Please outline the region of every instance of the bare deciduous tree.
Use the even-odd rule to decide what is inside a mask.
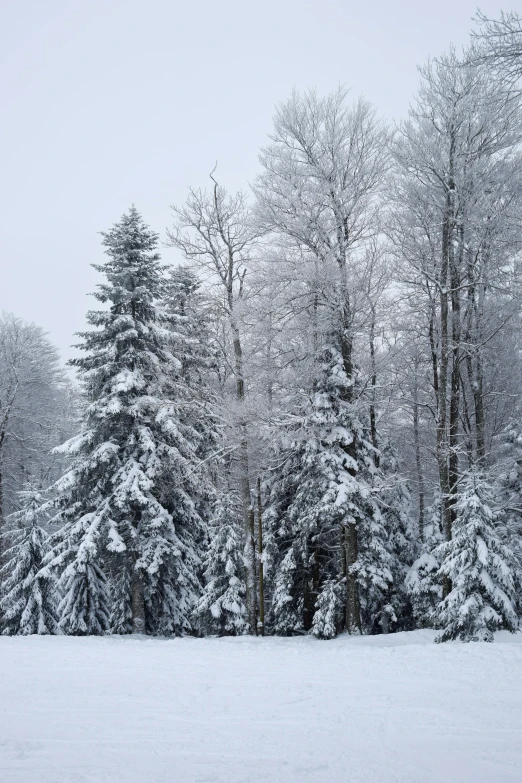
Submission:
[[[256,245],[259,233],[252,222],[246,196],[240,192],[230,196],[211,173],[212,187],[209,191],[191,189],[186,203],[180,207],[173,206],[174,221],[172,229],[168,231],[168,242],[180,250],[186,259],[204,273],[208,283],[215,287],[218,300],[230,337],[230,349],[224,344],[224,358],[231,368],[235,384],[235,427],[238,435],[237,456],[245,535],[245,559],[248,613],[251,632],[255,632],[257,625],[255,560],[255,533],[254,510],[249,463],[248,440],[248,426],[243,339],[241,328],[241,310],[245,296],[245,279]]]

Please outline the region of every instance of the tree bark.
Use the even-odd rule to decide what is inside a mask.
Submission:
[[[419,509],[418,524],[419,536],[422,542],[424,539],[425,517],[425,495],[424,476],[420,443],[419,420],[418,392],[417,369],[418,362],[416,359],[415,366],[415,375],[413,389],[413,426],[414,444],[417,479]]]
[[[377,376],[375,356],[375,308],[372,306],[372,317],[370,327],[370,349],[371,377],[370,381],[371,387],[370,410],[370,428],[372,444],[375,450],[374,457],[375,466],[379,469],[380,463],[380,456],[378,448],[378,443],[376,423],[376,394]]]
[[[450,257],[451,263],[450,275],[451,289],[451,316],[452,332],[451,336],[452,350],[452,365],[450,391],[450,411],[448,444],[449,458],[448,462],[449,504],[451,523],[449,538],[451,538],[451,531],[455,518],[455,508],[459,471],[458,451],[459,443],[460,392],[461,384],[461,370],[460,366],[461,350],[460,280],[460,270],[464,245],[463,226],[461,225],[458,232],[459,250],[457,255],[454,251]]]
[[[257,485],[258,524],[258,545],[259,567],[259,622],[258,627],[260,635],[264,636],[265,618],[264,585],[263,543],[263,527],[262,510],[261,487],[260,479],[258,476]]]
[[[249,625],[251,633],[256,633],[257,621],[255,571],[255,523],[250,484],[248,448],[247,423],[243,420],[239,420],[240,442],[238,456],[245,542],[244,550],[245,570],[246,598]],[[227,291],[230,319],[233,336],[233,345],[235,364],[236,398],[240,406],[244,405],[245,397],[245,392],[242,349],[239,329],[235,321],[233,310],[234,305],[231,277]]]
[[[358,554],[358,540],[356,524],[352,523],[346,526],[345,533],[346,569],[346,606],[345,625],[346,631],[350,634],[362,634],[357,577],[350,568],[357,562]]]
[[[440,279],[440,314],[441,344],[439,374],[439,388],[437,434],[437,453],[442,509],[442,525],[444,536],[447,541],[451,540],[452,525],[450,491],[449,458],[448,405],[448,384],[450,349],[449,316],[449,271],[452,266],[453,244],[454,203],[455,187],[452,177],[450,176],[447,188],[444,214]],[[443,580],[443,597],[447,596],[452,588],[446,576]]]
[[[133,633],[145,633],[145,611],[144,588],[142,573],[134,566],[132,572],[131,585],[132,611],[132,629]]]

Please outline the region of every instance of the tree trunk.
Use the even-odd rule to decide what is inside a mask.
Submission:
[[[263,552],[263,536],[262,513],[261,486],[260,478],[258,476],[257,485],[258,522],[258,546],[259,568],[259,622],[258,627],[260,635],[264,636],[265,615],[264,592],[264,575]]]
[[[350,568],[357,562],[358,552],[358,540],[356,524],[352,523],[346,526],[345,531],[346,571],[346,606],[345,625],[346,631],[350,634],[362,634],[357,577]]]
[[[134,566],[132,572],[131,586],[132,608],[132,629],[133,633],[145,633],[145,612],[144,589],[143,578],[141,572]]]
[[[452,266],[453,244],[454,202],[454,184],[451,176],[447,188],[443,229],[440,281],[440,315],[441,343],[439,377],[439,388],[437,434],[437,455],[442,507],[442,524],[444,536],[448,542],[451,538],[452,525],[451,512],[449,462],[448,403],[449,347],[450,336],[449,331],[449,271]],[[443,597],[447,596],[451,589],[449,579],[443,578]]]
[[[346,561],[346,593],[345,626],[347,632],[351,634],[357,634],[362,632],[360,613],[359,593],[357,578],[350,567],[356,564],[358,556],[358,533],[356,523],[349,523],[344,529]],[[348,288],[346,258],[347,236],[339,234],[340,246],[345,248],[338,260],[341,273],[341,284],[340,333],[339,337],[344,370],[348,380],[352,381],[354,376],[353,352],[352,315]],[[352,404],[354,400],[354,388],[352,384],[343,392],[343,398],[346,403]],[[346,449],[348,454],[356,462],[357,460],[357,448],[354,440]]]
[[[239,426],[240,440],[238,456],[240,480],[240,489],[242,504],[245,541],[244,546],[246,597],[249,624],[251,633],[256,633],[257,625],[255,562],[255,523],[250,484],[248,448],[247,423],[243,420],[239,420]],[[239,330],[233,316],[233,305],[232,290],[229,289],[228,296],[230,312],[230,319],[233,336],[233,346],[235,362],[236,399],[241,407],[244,403],[245,395],[242,349]]]
[[[449,504],[451,519],[451,529],[455,519],[455,508],[459,469],[458,459],[461,373],[460,367],[461,345],[460,284],[460,270],[464,245],[463,228],[461,224],[458,231],[459,247],[459,254],[453,252],[451,256],[451,313],[452,331],[451,339],[452,345],[452,366],[450,390],[450,411],[448,449],[449,453],[448,474],[448,479],[450,495]]]
[[[256,633],[257,621],[256,594],[255,565],[255,521],[250,488],[249,475],[248,446],[245,433],[241,438],[239,454],[240,483],[244,525],[244,550],[246,597],[249,624],[251,633]]]
[[[380,456],[378,448],[378,442],[376,424],[376,395],[377,375],[375,357],[375,308],[372,306],[372,318],[370,328],[370,350],[371,372],[371,377],[370,381],[371,385],[370,412],[370,427],[372,444],[375,450],[374,457],[375,466],[379,469],[380,463]]]
[[[418,530],[421,541],[424,541],[425,515],[425,495],[424,476],[420,443],[418,400],[417,370],[418,362],[416,358],[415,365],[415,374],[413,390],[413,430],[416,468],[419,505]]]

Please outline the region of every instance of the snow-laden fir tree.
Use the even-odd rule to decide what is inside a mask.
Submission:
[[[419,553],[420,545],[413,521],[411,506],[411,496],[404,476],[401,472],[397,455],[389,442],[380,447],[379,471],[375,481],[380,512],[383,518],[386,533],[385,545],[390,557],[390,569],[393,580],[385,594],[379,590],[375,595],[374,603],[369,602],[370,615],[368,623],[373,619],[375,631],[387,632],[391,630],[411,630],[414,626],[414,621],[411,601],[405,580],[409,570]]]
[[[109,628],[111,633],[122,635],[132,633],[133,626],[132,607],[132,563],[129,557],[122,556],[120,552],[104,559],[108,572],[108,584],[110,612],[109,621]]]
[[[163,635],[194,632],[200,629],[195,609],[201,593],[201,580],[204,568],[203,557],[208,545],[208,522],[212,515],[215,492],[210,477],[215,465],[214,455],[219,448],[220,431],[215,410],[216,401],[213,389],[213,374],[216,368],[216,348],[211,332],[208,304],[201,292],[201,283],[191,268],[182,266],[170,270],[162,298],[168,333],[168,346],[177,366],[177,372],[171,372],[164,386],[164,394],[178,403],[179,423],[190,436],[191,453],[187,455],[187,494],[172,477],[168,477],[170,498],[169,505],[175,527],[186,547],[184,561],[185,568],[166,559],[158,571],[150,576],[145,593],[148,607],[148,630]],[[193,574],[198,576],[197,592],[194,593]]]
[[[53,538],[53,551],[47,567],[60,569],[63,594],[61,625],[67,633],[101,633],[109,627],[110,601],[120,603],[119,630],[128,628],[130,602],[133,632],[178,633],[192,630],[192,613],[199,593],[200,543],[204,534],[197,499],[206,492],[207,482],[197,454],[200,437],[184,413],[194,405],[182,382],[182,362],[172,353],[170,319],[161,306],[165,277],[157,250],[157,235],[151,232],[133,206],[110,231],[102,234],[107,261],[94,267],[106,277],[94,296],[107,308],[87,313],[92,330],[82,334],[84,356],[72,361],[84,383],[86,402],[82,432],[64,447],[74,458],[71,470],[56,484],[58,510],[52,522],[62,527]],[[125,594],[114,596],[119,588]]]
[[[493,493],[484,476],[477,471],[472,471],[462,479],[458,500],[456,505],[452,539],[440,545],[436,553],[443,559],[438,575],[450,579],[451,590],[439,605],[437,612],[437,624],[442,630],[436,641],[459,639],[463,641],[493,641],[493,633],[501,628],[515,632],[518,627],[518,618],[514,607],[517,573],[517,564],[512,552],[502,541],[498,532],[496,515],[493,508]]]
[[[215,379],[218,351],[211,327],[212,310],[209,303],[201,290],[201,282],[190,266],[179,266],[169,270],[163,299],[168,322],[170,351],[180,363],[180,372],[170,378],[172,386],[170,393],[175,399],[183,400],[183,421],[198,433],[194,441],[197,456],[211,472],[217,463],[211,458],[218,452],[222,434],[216,413]],[[210,491],[202,491],[198,497],[198,513],[207,520],[211,515],[214,493]]]
[[[300,524],[301,516],[296,500],[305,458],[306,441],[300,437],[301,431],[294,434],[291,430],[282,437],[275,456],[276,462],[265,484],[266,504],[263,520],[265,541],[271,544],[264,549],[272,556],[265,569],[266,582],[270,595],[267,616],[269,631],[278,635],[286,635],[310,630],[318,591],[319,554],[306,526]]]
[[[437,608],[442,598],[442,582],[439,572],[441,561],[441,556],[438,549],[443,539],[441,523],[441,505],[440,498],[436,495],[431,506],[426,509],[423,530],[423,538],[419,545],[419,550],[416,557],[407,572],[405,580],[405,587],[410,599],[415,626],[423,628],[428,627],[435,627],[437,622]]]
[[[208,633],[216,633],[222,635],[239,635],[248,632],[244,562],[242,555],[243,542],[240,499],[233,490],[219,494],[210,527],[210,542],[205,560],[205,586],[197,607],[203,630]]]
[[[49,552],[48,535],[46,531],[39,523],[44,500],[42,494],[34,487],[28,487],[19,493],[19,510],[13,513],[7,518],[8,528],[3,537],[11,544],[3,554],[4,563],[0,571],[1,586],[0,613],[2,625],[2,633],[6,635],[53,634],[59,633],[57,615],[58,594],[55,580],[51,574],[45,576],[41,571],[44,557]]]
[[[342,626],[345,600],[343,585],[342,581],[331,579],[327,579],[324,583],[318,596],[316,604],[316,610],[313,619],[311,633],[318,638],[325,639],[330,639],[336,636],[340,627]]]
[[[500,469],[498,480],[498,491],[501,508],[499,520],[503,530],[503,537],[516,556],[520,569],[522,569],[522,430],[518,422],[513,422],[502,432],[499,455]],[[518,606],[522,609],[522,595],[518,595]]]
[[[321,636],[334,635],[344,627],[352,633],[362,632],[361,608],[368,609],[375,596],[386,597],[393,580],[390,568],[392,560],[386,546],[385,521],[379,510],[373,489],[375,473],[374,451],[359,417],[356,403],[349,401],[347,391],[352,385],[345,372],[340,352],[332,344],[324,349],[310,413],[304,419],[299,442],[294,444],[299,459],[288,458],[280,484],[286,496],[284,500],[272,498],[268,518],[275,516],[276,540],[279,550],[279,561],[274,570],[274,584],[271,614],[274,629],[311,630]],[[350,560],[350,531],[353,526],[357,532],[358,544],[355,556]],[[341,612],[339,608],[340,583],[344,594]],[[348,607],[356,605],[356,614],[348,616]],[[371,618],[365,621],[365,631],[370,629]]]
[[[69,525],[51,538],[53,548],[46,558],[45,575],[53,574],[58,566],[59,578],[58,584],[62,597],[58,608],[59,624],[61,631],[71,635],[99,635],[109,630],[110,604],[110,593],[106,575],[101,562],[101,554],[96,544],[96,512],[79,517],[75,524]],[[56,516],[54,521],[61,521],[61,516]]]
[[[309,579],[309,572],[306,561],[303,562],[302,553],[296,554],[299,548],[300,541],[296,539],[283,553],[282,559],[278,563],[272,586],[271,608],[269,612],[269,628],[277,635],[284,635],[302,631],[309,620],[304,614],[304,608],[309,609],[309,600],[307,600],[307,592],[303,584],[301,590],[298,589],[304,580]]]
[[[209,307],[201,291],[201,283],[195,272],[188,266],[179,266],[169,270],[169,275],[166,282],[164,298],[166,311],[169,318],[171,349],[181,364],[181,374],[185,383],[192,389],[198,388],[203,393],[208,392],[208,372],[215,366],[216,354],[211,333]]]

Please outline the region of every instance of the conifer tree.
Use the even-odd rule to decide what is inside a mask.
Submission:
[[[296,540],[286,551],[278,565],[274,580],[270,617],[270,626],[275,634],[284,635],[302,631],[307,620],[304,616],[304,610],[307,605],[304,589],[298,590],[301,584],[309,575],[306,565],[301,558],[297,559],[296,554],[300,542]]]
[[[195,434],[193,444],[197,458],[206,465],[208,473],[214,471],[217,464],[212,458],[219,450],[222,433],[216,412],[215,377],[217,366],[217,348],[211,327],[211,308],[201,289],[201,282],[190,266],[179,266],[169,270],[163,298],[169,332],[169,349],[180,366],[177,374],[170,374],[168,393],[172,398],[182,402],[183,422],[192,428]],[[202,486],[200,494],[194,497],[198,504],[198,512],[205,519],[209,519],[213,511],[214,492],[208,487]]]
[[[362,631],[360,608],[369,609],[372,598],[377,593],[386,595],[393,580],[390,568],[392,560],[385,544],[386,536],[385,522],[379,510],[372,487],[375,472],[374,451],[359,417],[356,404],[347,400],[346,390],[352,385],[345,372],[341,355],[333,344],[323,350],[319,374],[310,412],[303,421],[301,444],[293,447],[300,451],[299,458],[286,464],[286,480],[281,483],[288,498],[270,511],[278,520],[281,559],[275,570],[272,609],[274,627],[311,630],[324,637],[327,622],[329,637],[335,617],[340,622],[337,631],[344,626],[352,633]],[[344,607],[351,604],[346,592],[355,588],[359,613],[356,621],[339,613],[339,585],[342,581],[345,595]],[[347,567],[346,537],[348,525],[356,525],[359,541],[356,561]],[[313,620],[317,609],[326,620]],[[365,630],[370,629],[369,621],[365,619]],[[276,616],[282,610],[285,619]]]
[[[52,550],[47,557],[47,566],[44,570],[44,574],[52,574],[54,569],[49,567],[49,562],[66,566],[60,572],[59,585],[62,598],[58,607],[59,624],[62,631],[71,635],[101,635],[109,629],[110,595],[106,575],[98,559],[100,552],[96,545],[97,531],[97,519],[94,513],[84,516],[51,539],[54,543],[66,533],[67,541],[60,540],[58,558]]]
[[[442,597],[442,581],[439,573],[441,558],[438,548],[442,541],[442,533],[440,524],[441,510],[441,505],[437,498],[432,506],[426,509],[426,521],[424,525],[424,535],[416,558],[408,569],[405,580],[405,587],[411,601],[413,617],[416,628],[435,627],[437,623],[437,609]]]
[[[210,542],[205,561],[205,588],[198,604],[197,611],[200,616],[204,630],[211,633],[240,635],[248,632],[246,597],[246,588],[244,572],[240,499],[232,490],[218,496],[214,516],[210,525]]]
[[[264,516],[266,551],[270,556],[266,571],[267,583],[271,595],[268,613],[268,628],[276,634],[285,635],[310,630],[319,588],[319,571],[320,553],[316,541],[302,520],[303,512],[296,497],[300,485],[306,450],[306,442],[303,436],[304,431],[293,434],[290,430],[282,440],[276,455],[277,464],[271,472],[265,487],[267,499]]]
[[[380,449],[379,469],[374,486],[377,491],[378,504],[383,521],[385,533],[384,544],[390,558],[389,566],[393,580],[386,592],[378,590],[369,605],[370,611],[369,623],[373,622],[375,631],[379,629],[386,633],[390,630],[410,630],[415,626],[410,595],[405,581],[409,570],[419,553],[420,544],[411,514],[411,498],[408,486],[400,470],[397,455],[390,443],[385,443]]]
[[[127,552],[111,554],[105,561],[108,567],[109,573],[108,584],[110,609],[109,626],[111,633],[122,635],[132,633],[132,564]]]
[[[199,393],[208,391],[208,371],[213,368],[216,360],[209,320],[210,316],[201,289],[201,283],[196,274],[188,265],[171,268],[165,286],[164,300],[169,322],[171,350],[181,364],[181,374],[186,385],[192,390],[199,388]]]
[[[19,493],[20,509],[8,517],[9,530],[3,535],[12,543],[4,553],[4,564],[0,571],[2,581],[0,607],[3,624],[2,632],[7,635],[54,634],[59,632],[57,618],[57,593],[55,581],[51,575],[44,576],[41,571],[44,557],[49,548],[47,532],[39,525],[39,519],[44,500],[42,495],[35,487],[29,487]]]
[[[513,554],[499,537],[496,516],[492,506],[493,500],[491,488],[479,472],[473,471],[463,479],[457,504],[452,539],[440,545],[437,551],[443,560],[438,574],[449,578],[452,588],[438,607],[438,622],[443,631],[436,640],[441,642],[459,638],[463,641],[493,641],[494,630],[505,629],[515,632],[519,625],[514,606],[516,583],[516,562]]]
[[[311,632],[315,637],[323,639],[330,639],[335,637],[343,621],[343,586],[341,582],[329,578],[324,584],[318,597],[316,605],[316,611],[314,615]]]
[[[102,234],[108,260],[94,267],[106,277],[94,296],[109,308],[88,313],[87,320],[93,329],[82,334],[84,356],[71,362],[78,370],[84,383],[87,401],[82,432],[64,447],[76,457],[69,473],[56,485],[58,510],[53,522],[63,525],[54,538],[49,568],[58,567],[62,573],[64,630],[74,633],[100,633],[108,628],[110,608],[107,575],[112,574],[112,600],[131,605],[133,632],[180,633],[191,628],[190,618],[199,590],[200,541],[203,537],[203,524],[195,500],[204,492],[207,483],[196,453],[201,438],[185,415],[187,398],[182,392],[182,361],[172,354],[169,318],[159,302],[165,293],[164,270],[156,251],[157,235],[151,232],[133,206],[111,230]],[[127,576],[117,573],[118,568],[130,571],[130,593],[114,597],[114,589],[129,590]],[[120,613],[119,628],[126,627],[128,609]]]
[[[522,431],[518,422],[514,421],[502,431],[499,457],[501,467],[498,479],[498,488],[501,510],[499,518],[503,531],[503,536],[517,558],[520,569],[522,569]],[[522,609],[522,596],[517,598]]]

